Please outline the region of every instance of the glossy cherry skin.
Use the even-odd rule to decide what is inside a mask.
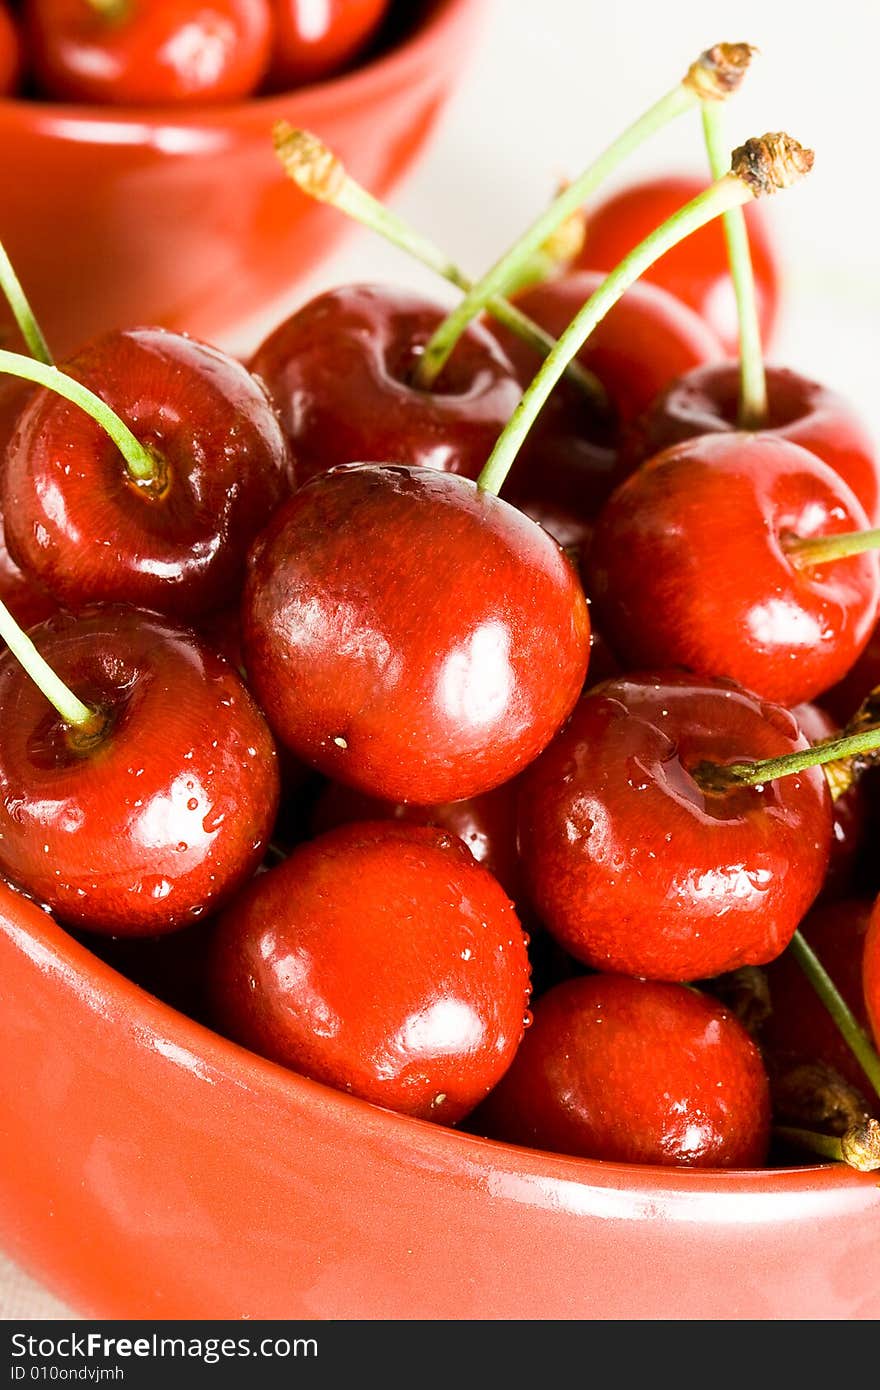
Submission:
[[[830,860],[823,891],[824,897],[839,897],[852,891],[859,858],[866,841],[869,806],[864,777],[856,777],[849,788],[836,797],[833,803],[833,830]],[[802,732],[812,744],[839,736],[841,728],[822,708],[811,704],[801,704],[792,711]]]
[[[646,236],[708,186],[708,181],[685,175],[663,175],[633,183],[587,211],[587,235],[578,261],[584,266],[609,272]],[[645,273],[644,279],[668,291],[690,307],[716,332],[730,357],[739,353],[736,309],[722,224],[720,218],[687,238],[685,242],[667,253]],[[765,344],[770,341],[777,319],[780,294],[780,267],[760,206],[752,203],[746,210],[759,314]]]
[[[326,78],[351,63],[375,34],[389,8],[389,0],[322,0],[317,6],[313,0],[270,0],[273,22],[273,56],[270,74],[272,86],[278,88],[294,87]]]
[[[235,101],[251,93],[263,77],[270,57],[271,21],[267,0],[130,0],[119,17],[105,14],[87,0],[26,0],[25,23],[35,76],[46,95],[69,102],[126,106],[189,105]]]
[[[523,932],[506,894],[454,835],[432,828],[385,823],[348,825],[298,848],[283,864],[254,881],[220,918],[209,964],[209,988],[216,1025],[235,1040],[314,1079],[400,1112],[454,1124],[481,1101],[510,1064],[523,1033],[529,999],[529,968]]]
[[[0,598],[21,626],[26,629],[57,612],[58,605],[51,595],[32,579],[24,576],[9,554],[5,539],[2,512],[0,508]],[[18,416],[29,394],[29,389],[26,383],[8,377],[0,379],[0,468],[11,438],[14,433]]]
[[[339,468],[314,479],[285,504],[253,549],[243,603],[245,661],[251,683],[278,736],[299,758],[330,777],[385,800],[431,805],[474,797],[511,779],[544,748],[574,706],[586,676],[590,635],[587,605],[573,568],[558,543],[513,507],[461,478],[428,469],[376,464]]]
[[[22,66],[21,43],[18,30],[11,14],[4,4],[0,4],[0,96],[10,96],[17,90],[21,76]]]
[[[812,699],[846,674],[869,639],[880,595],[880,563],[874,551],[814,567],[797,567],[785,548],[787,540],[867,529],[865,510],[839,477],[805,449],[772,436],[739,434],[703,436],[676,446],[650,459],[615,492],[598,521],[586,563],[588,587],[601,629],[609,634],[627,669],[681,666],[708,675],[729,676],[763,697],[791,706]]]
[[[298,477],[302,482],[337,465],[390,459],[476,478],[522,394],[511,365],[494,339],[479,323],[469,328],[431,392],[414,389],[409,380],[420,351],[445,314],[442,308],[424,297],[391,286],[353,285],[331,290],[315,298],[285,322],[260,346],[251,363],[251,371],[263,381],[276,405],[296,459]]]
[[[770,434],[806,448],[831,467],[851,487],[873,525],[880,511],[880,474],[876,450],[868,428],[844,396],[789,369],[771,366],[767,367],[768,418],[761,434]],[[625,452],[629,468],[674,444],[700,435],[736,431],[740,373],[736,364],[727,362],[702,365],[671,383],[659,395],[629,433]]]
[[[535,1002],[533,1021],[509,1070],[475,1118],[484,1134],[534,1148],[614,1162],[712,1168],[758,1167],[765,1161],[769,1138],[770,1110],[768,1082],[759,1051],[735,1017],[714,1001],[680,985],[596,975],[560,983]]]
[[[8,651],[0,659],[0,700],[4,713],[0,743],[0,871],[72,926],[117,936],[154,936],[184,925],[215,909],[250,876],[260,862],[275,819],[279,791],[276,753],[265,721],[236,673],[189,631],[155,614],[114,606],[92,608],[77,618],[61,614],[32,630],[32,640],[62,680],[102,715],[102,727],[92,737],[72,734]]]
[[[517,847],[518,785],[515,779],[491,791],[466,800],[431,806],[384,802],[338,783],[329,783],[316,802],[310,822],[312,834],[318,834],[353,822],[393,820],[398,823],[436,827],[456,836],[467,846],[476,861],[493,874],[518,907],[522,904],[524,891]]]
[[[292,466],[284,435],[262,387],[241,364],[216,349],[162,329],[138,329],[107,335],[80,352],[64,369],[107,400],[140,440],[159,454],[164,471],[159,487],[134,484],[121,454],[102,428],[77,406],[42,388],[29,397],[8,449],[1,483],[6,540],[14,561],[66,606],[74,609],[92,601],[126,601],[191,619],[238,601],[248,547],[292,487]]]
[[[880,910],[875,902],[865,943],[863,963],[863,995],[874,1037],[880,1048]]]
[[[769,967],[767,973],[772,1010],[761,1031],[761,1042],[773,1072],[802,1063],[821,1063],[833,1069],[859,1091],[867,1101],[874,1095],[870,1082],[796,960],[788,951]],[[868,1021],[862,989],[863,958],[873,902],[855,898],[820,904],[806,916],[799,929],[831,977],[846,1002],[864,1027]]]
[[[566,726],[520,781],[520,850],[530,895],[541,920],[570,954],[594,968],[653,979],[683,981],[713,977],[746,964],[763,964],[781,953],[822,886],[829,858],[832,828],[830,795],[823,772],[815,768],[753,788],[707,793],[693,775],[699,765],[779,756],[808,746],[791,713],[727,682],[673,673],[624,677],[603,683],[581,699]]]

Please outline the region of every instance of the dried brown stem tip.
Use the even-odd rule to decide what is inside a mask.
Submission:
[[[690,67],[682,83],[688,87],[702,100],[722,101],[737,91],[745,75],[753,55],[759,51],[751,45],[743,43],[732,44],[719,43],[704,51]]]
[[[775,132],[747,140],[744,144],[733,151],[731,158],[731,173],[746,183],[756,198],[768,195],[791,186],[811,170],[814,162],[814,153],[783,132]]]
[[[826,764],[824,769],[834,801],[847,792],[869,769],[880,764],[880,748]],[[871,691],[843,731],[846,735],[853,734],[880,727],[880,687]]]
[[[844,1134],[841,1140],[841,1150],[844,1161],[851,1166],[861,1172],[872,1172],[880,1170],[880,1123],[875,1119],[869,1119],[854,1126]]]
[[[344,165],[319,137],[304,129],[291,127],[287,121],[280,121],[273,127],[273,138],[276,152],[287,174],[304,193],[316,200],[332,203],[344,184],[346,177]]]
[[[813,1129],[840,1138],[864,1123],[870,1116],[863,1096],[836,1071],[822,1062],[799,1064],[774,1072],[771,1078],[774,1113],[783,1124]]]

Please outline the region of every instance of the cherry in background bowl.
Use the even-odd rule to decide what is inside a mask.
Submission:
[[[333,250],[347,228],[346,218],[307,199],[283,176],[272,148],[271,128],[278,119],[316,129],[369,189],[384,198],[418,155],[473,46],[486,0],[425,0],[396,7],[406,19],[404,34],[390,32],[375,57],[342,76],[294,91],[211,108],[122,110],[13,99],[0,101],[0,234],[56,355],[71,353],[91,336],[140,322],[183,329],[209,341],[242,351],[256,346],[247,333],[277,302],[279,320],[296,284]]]
[[[832,1166],[755,1172],[669,1170],[565,1158],[488,1141],[372,1107],[261,1060],[156,1001],[77,944],[35,906],[0,886],[0,1243],[84,1315],[119,1318],[592,1319],[874,1319],[880,1316],[880,1192],[875,1177]]]

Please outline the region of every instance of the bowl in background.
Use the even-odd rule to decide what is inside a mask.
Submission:
[[[152,998],[79,945],[32,903],[0,886],[0,1244],[82,1314],[104,1318],[539,1319],[872,1319],[880,1316],[880,1189],[875,1178],[832,1166],[746,1173],[640,1168],[554,1156],[492,1142],[392,1114],[313,1083],[243,1050]]]
[[[486,0],[425,0],[406,35],[348,73],[289,93],[254,97],[224,106],[146,110],[76,106],[25,99],[0,100],[0,234],[56,355],[65,356],[99,331],[152,323],[184,330],[224,347],[245,350],[248,321],[255,322],[333,250],[347,228],[345,217],[306,198],[283,175],[272,148],[271,128],[280,119],[316,130],[375,195],[384,198],[419,153],[470,52]]]

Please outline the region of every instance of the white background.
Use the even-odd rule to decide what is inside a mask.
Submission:
[[[785,256],[789,299],[775,357],[846,392],[859,403],[880,438],[880,276],[878,269],[877,51],[880,44],[880,7],[875,0],[722,0],[495,0],[478,51],[463,56],[464,79],[427,156],[394,204],[473,273],[489,262],[541,208],[560,178],[575,173],[655,98],[670,87],[702,49],[719,40],[749,41],[762,50],[728,115],[731,147],[751,135],[782,128],[816,150],[816,167],[806,183],[767,204]],[[436,281],[366,233],[357,233],[302,294],[351,279],[389,279],[439,292]],[[703,167],[699,119],[686,117],[636,156],[626,171]],[[66,1311],[0,1257],[0,1317],[63,1317]]]

